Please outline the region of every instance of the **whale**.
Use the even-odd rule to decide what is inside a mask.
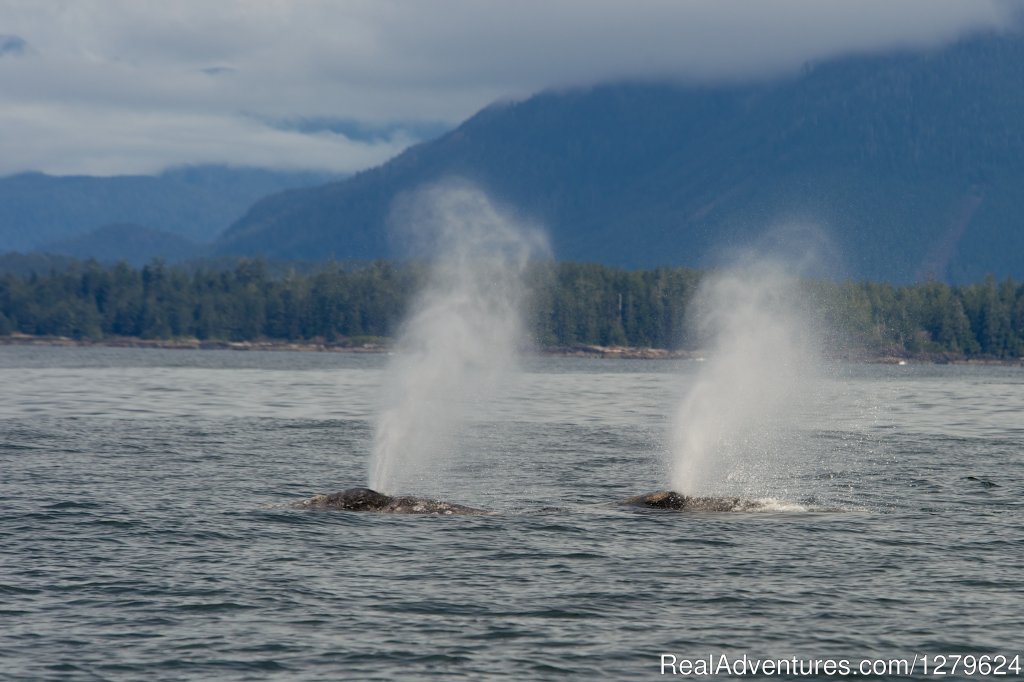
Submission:
[[[490,515],[490,511],[435,499],[410,496],[392,496],[364,487],[356,487],[333,493],[316,495],[287,505],[294,508],[401,514],[466,515]],[[630,506],[665,510],[703,512],[738,512],[763,510],[772,508],[766,501],[746,499],[738,497],[690,496],[673,491],[662,490],[628,498],[619,504]],[[546,507],[539,511],[564,511],[563,509]]]
[[[758,501],[732,497],[689,496],[673,491],[662,490],[642,495],[631,497],[623,501],[624,505],[667,510],[715,512],[751,511],[765,508],[765,504]]]
[[[316,495],[292,504],[294,508],[315,509],[402,514],[470,515],[483,515],[489,512],[471,507],[439,500],[409,496],[391,496],[363,487],[356,487],[333,493]]]

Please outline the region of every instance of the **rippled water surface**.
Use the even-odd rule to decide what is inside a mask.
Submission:
[[[840,366],[792,428],[787,451],[765,451],[762,464],[721,482],[723,492],[769,496],[812,511],[700,514],[623,508],[616,500],[666,487],[665,434],[672,411],[699,363],[536,358],[497,402],[477,410],[449,460],[416,492],[495,510],[490,517],[416,517],[288,509],[283,502],[363,484],[386,357],[366,355],[0,347],[0,677],[14,679],[559,679],[564,677],[630,679],[658,678],[661,653],[693,657],[722,653],[766,657],[888,657],[946,653],[1017,654],[1024,648],[1024,369],[1002,367]]]

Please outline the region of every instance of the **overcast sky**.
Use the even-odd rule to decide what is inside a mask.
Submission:
[[[185,163],[217,163],[353,171],[385,161],[424,133],[422,123],[454,125],[494,100],[523,97],[544,88],[584,85],[605,80],[639,77],[714,79],[773,75],[831,55],[891,48],[936,45],[975,29],[1008,26],[1015,3],[991,0],[395,0],[0,0],[0,176],[29,169],[58,174],[150,173]],[[328,130],[300,122],[327,118],[347,122]]]

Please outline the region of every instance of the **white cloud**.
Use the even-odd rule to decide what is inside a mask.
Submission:
[[[411,140],[399,138],[372,144],[327,134],[313,136],[259,125],[259,120],[330,117],[377,122],[438,119],[454,124],[496,98],[523,96],[543,88],[634,77],[713,79],[771,75],[832,54],[939,43],[970,29],[1004,26],[1016,5],[992,1],[930,0],[633,0],[431,0],[220,0],[211,3],[198,0],[0,0],[0,34],[22,38],[30,49],[0,56],[0,144],[4,150],[0,174],[31,168],[51,172],[136,172],[177,163],[211,161],[352,170],[379,162]]]
[[[272,127],[252,118],[203,112],[160,111],[107,108],[89,105],[63,109],[40,104],[16,104],[0,108],[0,146],[5,150],[0,159],[0,176],[28,169],[40,169],[53,174],[115,175],[156,173],[169,166],[191,164],[218,163],[287,169],[323,169],[342,172],[352,172],[384,162],[414,141],[400,134],[381,140],[362,142],[331,132],[304,133]]]

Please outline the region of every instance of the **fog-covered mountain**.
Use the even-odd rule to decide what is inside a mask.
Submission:
[[[217,252],[285,258],[375,258],[398,254],[387,235],[391,201],[400,193],[451,174],[469,178],[519,210],[546,223],[557,258],[635,267],[665,264],[708,265],[732,249],[751,246],[797,252],[812,246],[830,274],[905,282],[930,276],[958,281],[994,274],[1024,277],[1024,39],[1016,34],[978,36],[932,51],[846,57],[807,66],[801,73],[773,82],[714,84],[627,83],[540,94],[524,101],[490,106],[437,140],[413,147],[384,165],[328,185],[274,195],[256,203],[216,244]]]

